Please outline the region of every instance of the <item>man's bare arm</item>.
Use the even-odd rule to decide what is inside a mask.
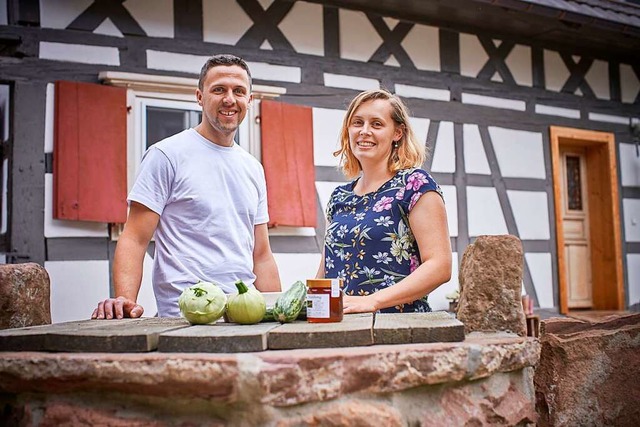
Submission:
[[[270,247],[267,224],[261,224],[254,227],[255,239],[255,244],[253,256],[254,266],[254,274],[256,275],[255,288],[262,292],[277,292],[281,291],[281,283],[277,266]]]
[[[159,222],[159,215],[142,204],[132,202],[129,211],[129,215],[122,234],[119,239],[116,247],[113,270],[115,297],[106,299],[98,304],[91,317],[95,319],[107,319],[129,317],[140,317],[144,310],[142,306],[136,303],[141,284],[142,276],[144,255],[150,240]]]

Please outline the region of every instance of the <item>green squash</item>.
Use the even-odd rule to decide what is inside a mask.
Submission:
[[[225,294],[217,284],[208,282],[201,282],[184,289],[178,300],[178,304],[182,315],[192,324],[208,324],[216,321],[223,315],[227,299]]]
[[[257,289],[253,288],[249,289],[242,280],[238,280],[235,284],[238,290],[238,294],[233,294],[228,297],[227,306],[227,315],[232,322],[243,324],[254,324],[260,322],[264,317],[266,310],[266,304],[263,295]]]
[[[301,281],[296,281],[291,287],[276,300],[273,309],[273,315],[275,320],[284,323],[291,322],[297,319],[305,304],[307,295],[307,286]]]

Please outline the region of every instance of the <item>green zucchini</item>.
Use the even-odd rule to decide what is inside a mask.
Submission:
[[[273,306],[269,307],[267,307],[265,315],[261,321],[262,322],[275,322],[277,321],[274,316],[273,313]],[[303,307],[296,319],[297,320],[305,320],[307,319],[306,315],[307,309],[306,304],[303,304]]]
[[[275,319],[273,313],[273,307],[267,307],[266,310],[265,314],[262,320],[262,322],[271,322],[275,321]]]
[[[283,323],[291,322],[297,319],[302,310],[305,305],[307,293],[307,286],[301,281],[296,281],[291,287],[276,300],[273,309],[273,315],[276,321]]]

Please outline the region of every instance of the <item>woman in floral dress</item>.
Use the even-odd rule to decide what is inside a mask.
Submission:
[[[344,312],[422,312],[431,310],[427,301],[428,294],[451,277],[451,251],[445,207],[440,187],[427,172],[419,168],[425,160],[425,145],[417,141],[410,124],[407,109],[398,97],[384,90],[372,90],[358,94],[350,104],[341,129],[340,149],[333,154],[341,157],[341,166],[346,176],[355,180],[334,190],[327,206],[327,229],[322,260],[317,276],[344,279]]]

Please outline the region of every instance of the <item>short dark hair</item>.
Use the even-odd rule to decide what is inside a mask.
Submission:
[[[198,87],[202,92],[203,88],[203,84],[207,74],[210,69],[216,66],[230,66],[235,65],[239,66],[244,69],[247,73],[249,81],[249,89],[251,89],[252,83],[252,79],[250,71],[247,63],[241,58],[234,55],[228,54],[220,54],[212,56],[206,61],[201,70],[199,78]]]

